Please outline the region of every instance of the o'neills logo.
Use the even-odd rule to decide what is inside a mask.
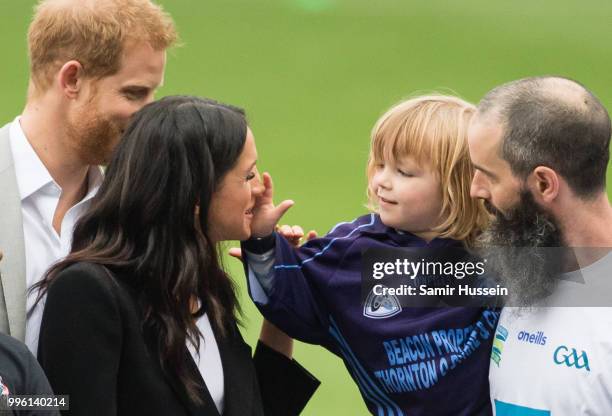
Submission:
[[[543,331],[539,331],[534,333],[532,333],[525,331],[520,331],[517,336],[518,340],[532,344],[541,345],[546,345],[547,337],[545,336]]]

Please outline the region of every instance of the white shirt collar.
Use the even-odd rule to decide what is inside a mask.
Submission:
[[[45,166],[36,153],[27,138],[20,124],[20,115],[11,124],[9,132],[9,137],[19,192],[22,201],[48,184],[53,183],[60,189],[62,189],[55,182]],[[87,200],[94,196],[102,182],[103,176],[101,168],[97,166],[90,166],[88,174],[88,192],[84,200]]]
[[[11,124],[9,132],[9,137],[19,192],[22,201],[43,187],[50,183],[55,182],[27,139],[20,125],[20,117],[18,116]]]
[[[86,201],[94,197],[101,185],[104,177],[102,167],[93,165],[95,166],[90,166],[88,173],[88,191],[83,201]]]

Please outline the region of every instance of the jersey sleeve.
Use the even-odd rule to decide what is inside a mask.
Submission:
[[[244,262],[250,296],[263,315],[270,321],[293,338],[309,343],[326,345],[329,340],[329,308],[326,300],[330,293],[330,284],[342,266],[342,260],[350,246],[350,227],[337,227],[324,237],[312,240],[298,248],[293,247],[286,239],[277,233],[260,240],[252,239],[242,244]]]

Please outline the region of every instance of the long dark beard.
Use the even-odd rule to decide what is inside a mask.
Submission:
[[[561,246],[563,247],[562,234],[556,221],[553,217],[538,206],[530,192],[522,190],[519,203],[507,213],[502,213],[487,203],[487,207],[495,217],[489,228],[478,238],[478,245],[482,248],[488,264],[487,269],[496,275],[499,284],[508,289],[507,306],[517,306],[528,307],[533,306],[552,293],[556,286],[557,277],[562,270]]]

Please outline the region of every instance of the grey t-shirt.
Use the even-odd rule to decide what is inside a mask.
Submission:
[[[0,333],[0,399],[0,415],[37,416],[55,416],[60,414],[57,410],[7,410],[4,401],[7,395],[52,395],[53,393],[48,381],[42,369],[36,359],[27,348],[26,345],[11,337]]]
[[[546,299],[543,306],[562,307],[612,307],[612,251],[608,248],[573,248],[574,251],[582,256],[593,255],[602,257],[587,265],[579,264],[580,269],[560,275],[553,295]]]

